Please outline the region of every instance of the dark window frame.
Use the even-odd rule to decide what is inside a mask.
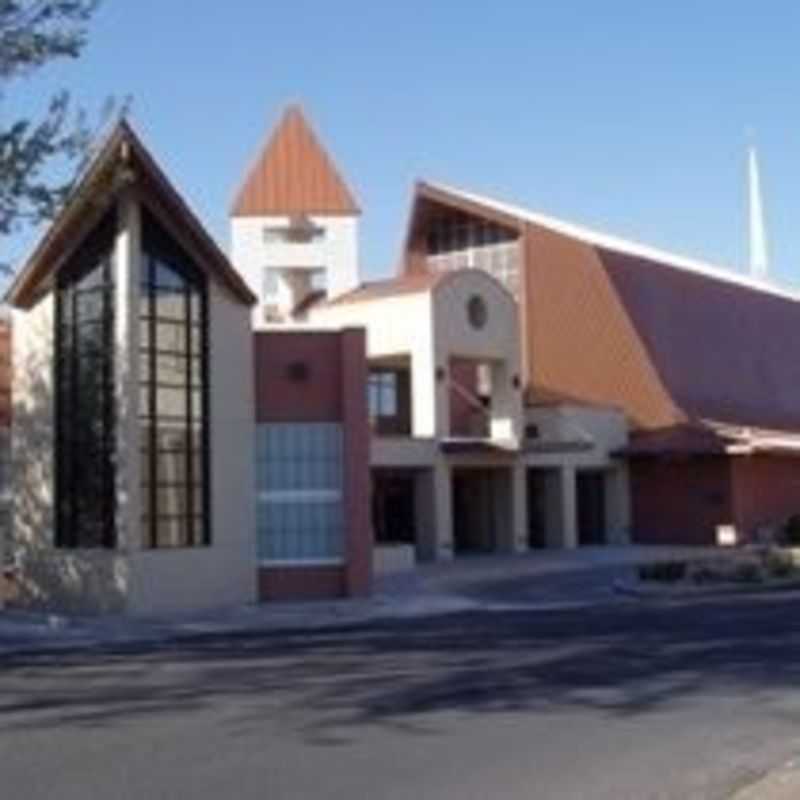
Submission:
[[[371,420],[388,419],[396,419],[399,413],[399,387],[400,381],[398,370],[394,369],[375,368],[368,371],[368,412]]]
[[[55,519],[54,546],[59,549],[112,549],[116,547],[116,488],[115,295],[114,252],[117,224],[117,214],[112,211],[105,216],[56,276],[54,325],[55,499]],[[83,317],[78,313],[78,300],[88,294],[99,297],[100,314]],[[100,341],[87,348],[80,334],[91,326],[101,332]],[[92,287],[80,286],[87,277],[99,274],[100,284]],[[85,364],[93,364],[90,373],[85,372]],[[99,426],[94,412],[99,408]],[[88,374],[92,375],[92,381],[84,380]],[[93,405],[87,406],[87,395]]]
[[[208,547],[212,544],[210,490],[211,471],[210,464],[208,338],[208,283],[206,275],[148,213],[143,218],[142,274],[139,283],[139,322],[141,331],[147,330],[149,336],[141,338],[138,356],[141,370],[139,397],[146,396],[147,408],[139,408],[140,419],[144,425],[141,436],[143,456],[149,459],[143,491],[149,492],[148,515],[142,518],[144,545],[150,549],[178,549]],[[158,315],[155,302],[160,289],[170,289],[159,284],[158,275],[159,265],[178,275],[183,283],[182,289],[170,287],[182,296],[182,314],[180,319]],[[182,360],[185,371],[182,384],[160,380],[157,372],[159,355]],[[170,488],[186,488],[182,498],[185,514],[158,512],[158,492]],[[177,544],[161,542],[158,535],[159,521],[181,519],[186,526],[186,541]],[[160,479],[160,456],[171,453],[183,455],[184,480]],[[159,388],[183,394],[183,414],[177,415],[158,410]],[[184,335],[183,350],[159,347],[158,328],[166,323]],[[164,447],[158,433],[171,429],[184,432],[183,447]],[[201,494],[201,514],[195,513],[197,491]],[[194,401],[198,396],[200,405],[199,414],[195,412]],[[202,474],[197,476],[195,466],[199,461]],[[199,448],[195,436],[199,430]],[[199,371],[199,378],[192,373]],[[143,464],[142,481],[145,475]]]

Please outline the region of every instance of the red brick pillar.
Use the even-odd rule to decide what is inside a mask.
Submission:
[[[367,401],[367,382],[366,337],[363,329],[355,328],[341,331],[341,399],[344,456],[343,461],[343,508],[345,524],[346,546],[345,590],[348,595],[363,595],[370,593],[372,580],[372,556],[373,540],[370,509],[370,434]]]

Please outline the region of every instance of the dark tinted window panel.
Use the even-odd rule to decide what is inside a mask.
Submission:
[[[115,456],[114,355],[114,291],[113,254],[116,225],[115,215],[110,212],[59,273],[56,280],[56,335],[55,339],[56,403],[56,546],[64,548],[110,548],[115,546]]]

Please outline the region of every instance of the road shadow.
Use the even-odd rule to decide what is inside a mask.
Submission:
[[[610,608],[547,613],[469,613],[367,626],[264,635],[209,636],[157,646],[121,647],[69,654],[43,654],[9,658],[0,663],[0,735],[57,725],[122,726],[135,717],[224,709],[232,735],[256,727],[277,712],[297,718],[307,740],[332,746],[344,742],[348,727],[378,724],[416,733],[432,732],[429,715],[437,712],[494,713],[553,713],[576,707],[615,717],[643,715],[681,707],[702,693],[714,692],[761,702],[800,685],[800,627],[795,620],[798,600],[787,595],[744,600]]]

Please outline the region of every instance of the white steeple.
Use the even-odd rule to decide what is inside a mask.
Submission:
[[[765,281],[768,277],[769,261],[758,159],[755,146],[751,143],[748,154],[749,206],[749,238],[750,272],[752,277]]]

